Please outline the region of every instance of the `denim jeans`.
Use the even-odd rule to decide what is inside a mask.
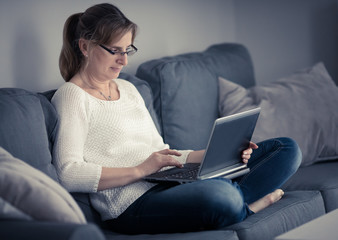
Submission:
[[[277,138],[264,141],[257,144],[260,147],[254,151],[249,161],[250,172],[243,176],[232,181],[224,178],[218,178],[198,181],[191,183],[182,185],[173,183],[159,184],[154,187],[147,192],[136,201],[123,213],[116,219],[106,221],[107,225],[114,231],[131,234],[148,233],[158,233],[181,232],[202,230],[219,228],[239,222],[254,213],[248,207],[249,204],[259,199],[283,185],[289,177],[293,175],[299,167],[301,160],[301,153],[299,147],[292,139],[286,138]]]

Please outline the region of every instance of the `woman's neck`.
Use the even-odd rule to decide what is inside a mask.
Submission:
[[[69,81],[77,85],[90,94],[100,99],[110,101],[119,99],[119,92],[115,83],[111,80],[100,81],[82,72],[79,72]]]
[[[80,72],[78,73],[79,77],[79,80],[88,88],[95,89],[99,91],[104,92],[108,91],[111,87],[111,82],[113,82],[109,79],[105,80],[99,80],[92,76],[84,72]]]

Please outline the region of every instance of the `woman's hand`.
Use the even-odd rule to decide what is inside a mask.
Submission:
[[[255,143],[251,142],[250,143],[249,148],[243,151],[242,156],[243,162],[247,164],[249,159],[250,159],[251,155],[253,151],[253,149],[257,149],[258,147]]]
[[[183,165],[178,161],[174,158],[171,156],[182,156],[180,155],[182,154],[177,151],[169,149],[165,149],[160,151],[152,153],[144,162],[137,166],[140,172],[141,176],[146,176],[150,174],[154,173],[160,170],[161,168],[171,166],[179,167],[183,167]]]
[[[171,166],[182,167],[183,165],[171,156],[179,156],[181,155],[178,151],[167,149],[151,154],[144,162],[139,165],[135,167],[113,168],[102,167],[102,171],[101,176],[98,187],[98,191],[109,189],[115,187],[120,187],[138,181],[144,177],[148,175],[158,171],[164,167]]]

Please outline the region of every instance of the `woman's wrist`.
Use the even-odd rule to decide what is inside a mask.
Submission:
[[[138,181],[142,179],[144,175],[143,175],[141,170],[137,167],[119,168],[107,168],[103,167],[102,170],[101,178],[99,184],[98,190],[103,190],[114,187],[119,187],[127,185]]]
[[[187,158],[187,163],[201,163],[202,160],[205,152],[205,150],[200,150],[198,151],[194,151],[190,152]]]
[[[136,179],[139,180],[146,176],[145,172],[139,164],[138,166],[136,166],[132,168],[134,170],[132,170]]]

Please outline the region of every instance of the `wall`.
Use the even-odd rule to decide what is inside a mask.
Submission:
[[[268,82],[284,76],[294,71],[305,67],[310,66],[319,61],[323,61],[331,75],[338,85],[338,9],[336,0],[240,0],[236,0],[235,5],[236,40],[241,43],[245,44],[250,50],[255,66],[256,78],[258,83]]]
[[[130,64],[125,68],[125,72],[134,73],[140,63],[155,58],[187,52],[203,50],[212,44],[224,42],[237,42],[244,43],[249,49],[254,61],[256,76],[258,84],[270,81],[321,60],[326,64],[329,71],[337,82],[338,77],[337,24],[337,0],[184,0],[116,0],[111,2],[117,5],[128,17],[139,25],[139,31],[135,44],[139,48],[139,52],[129,60]],[[62,43],[62,33],[63,25],[67,17],[73,13],[83,11],[90,6],[100,2],[88,0],[54,0],[0,0],[0,87],[18,87],[36,91],[43,91],[60,86],[63,82],[58,70],[58,58]]]
[[[19,87],[36,91],[42,91],[59,86],[63,81],[59,73],[58,64],[58,58],[62,43],[62,31],[64,22],[69,15],[80,12],[101,1],[79,0],[60,0],[56,1],[50,0],[10,0],[6,1],[0,0],[0,74],[1,78],[0,87]],[[126,16],[139,25],[139,32],[135,44],[140,51],[129,60],[129,64],[123,71],[134,74],[139,64],[147,60],[154,58],[186,52],[203,50],[212,44],[222,42],[235,42],[233,15],[233,6],[232,1],[214,0],[126,0],[116,0],[111,2],[118,6],[126,15]]]

